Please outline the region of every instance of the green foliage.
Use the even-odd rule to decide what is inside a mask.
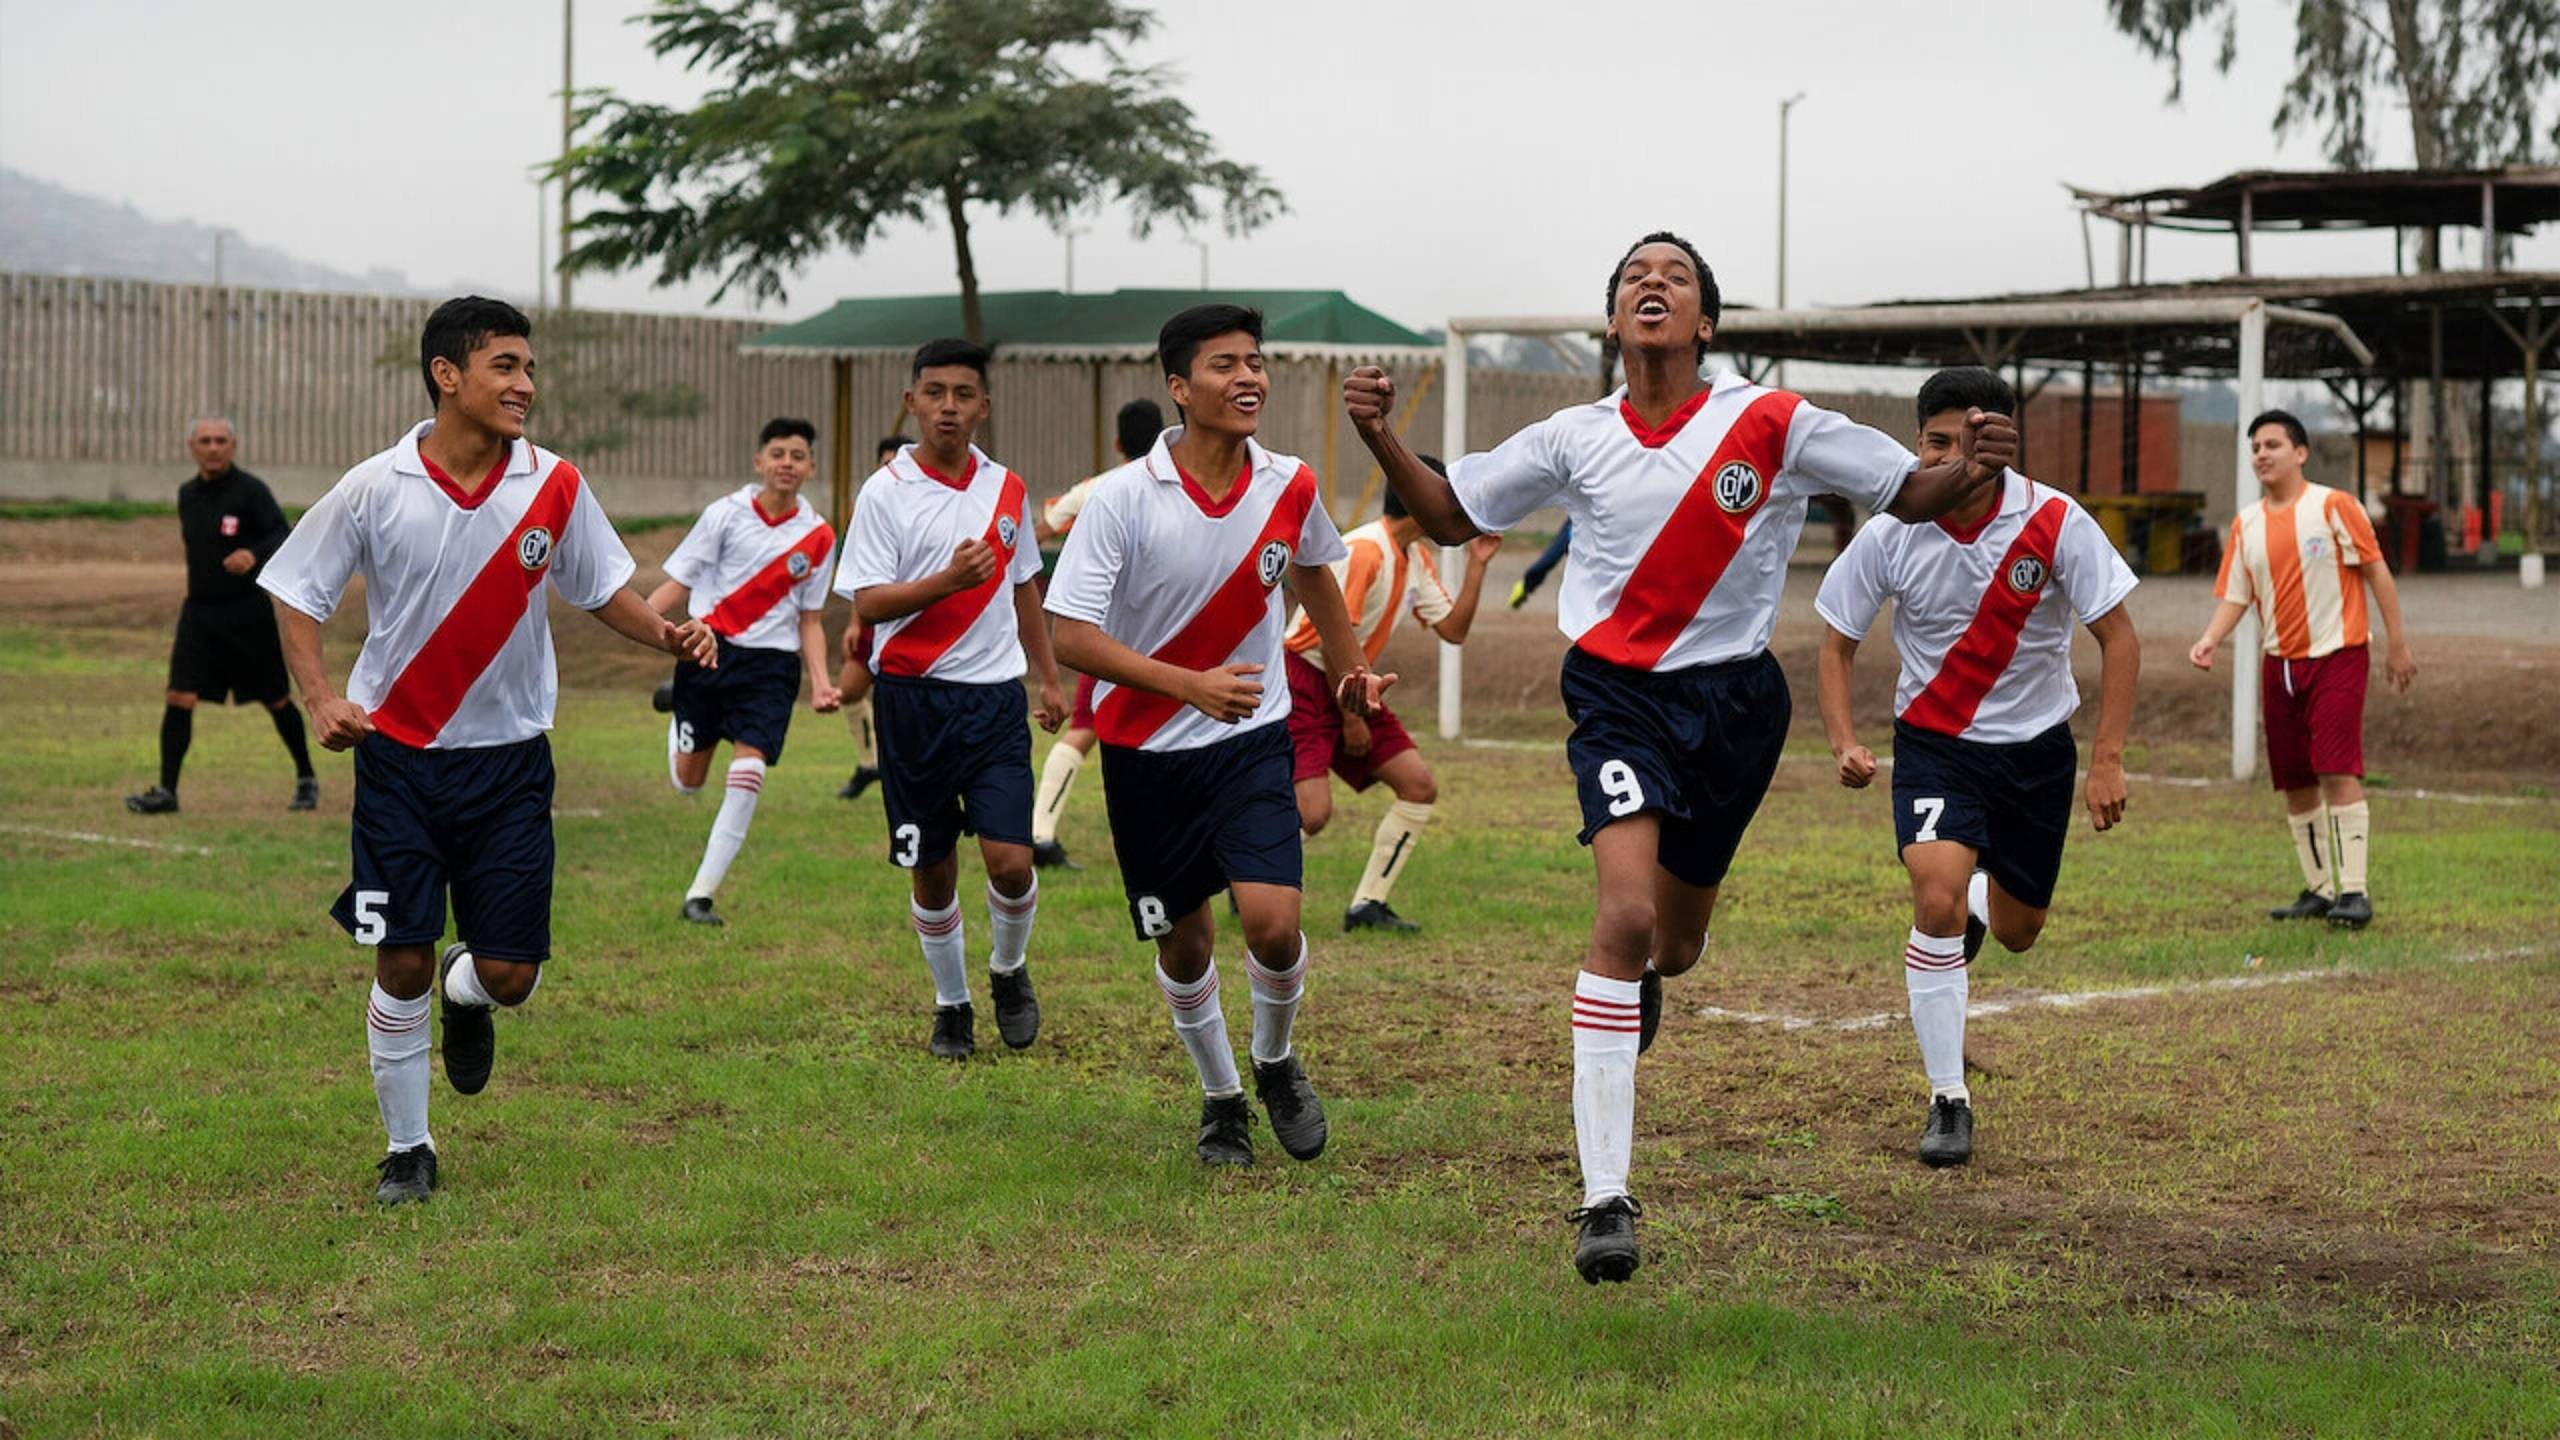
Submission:
[[[629,447],[648,423],[696,417],[709,402],[696,387],[680,382],[654,386],[631,384],[615,350],[624,343],[615,325],[605,317],[585,310],[528,310],[533,325],[537,367],[535,404],[527,422],[527,435],[554,453],[593,458]],[[416,375],[419,341],[415,333],[403,330],[388,335],[375,363],[404,375]]]
[[[2414,158],[2420,168],[2464,168],[2534,162],[2548,145],[2560,149],[2560,121],[2545,113],[2544,103],[2560,85],[2560,8],[2547,0],[2302,0],[2296,8],[2296,67],[2274,119],[2278,136],[2316,128],[2329,161],[2343,168],[2366,168],[2375,162],[2369,117],[2397,102],[2409,111]],[[2216,69],[2227,73],[2237,54],[2233,0],[2107,0],[2111,20],[2147,54],[2170,64],[2173,100],[2182,92],[2185,39],[2202,26],[2217,38]]]
[[[157,518],[175,518],[177,511],[174,504],[152,501],[13,500],[0,503],[0,520],[23,521],[78,519],[117,521]]]
[[[720,77],[701,105],[687,111],[601,93],[589,98],[578,123],[594,135],[554,167],[553,175],[607,202],[577,221],[583,239],[565,258],[572,270],[615,271],[654,264],[659,285],[717,273],[720,296],[741,285],[759,298],[782,298],[791,271],[834,245],[858,252],[892,224],[938,218],[952,225],[961,288],[972,334],[980,333],[966,212],[973,203],[1005,214],[1023,208],[1056,223],[1088,204],[1124,204],[1141,236],[1158,223],[1203,224],[1214,204],[1229,234],[1250,230],[1279,211],[1282,199],[1256,169],[1220,158],[1185,104],[1166,93],[1163,70],[1129,64],[1122,52],[1153,27],[1146,11],[1111,0],[662,0],[645,18],[654,52]]]

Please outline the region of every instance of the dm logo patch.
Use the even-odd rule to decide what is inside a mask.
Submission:
[[[999,543],[1009,550],[1014,544],[1017,532],[1017,522],[1013,516],[1008,515],[997,518],[996,532]]]
[[[786,570],[791,577],[796,580],[805,578],[811,571],[811,563],[806,553],[795,550],[789,554],[786,563]]]
[[[1742,514],[1751,510],[1761,499],[1764,487],[1760,473],[1748,462],[1737,460],[1728,463],[1717,471],[1712,482],[1714,499],[1721,509],[1732,514]]]
[[[2021,594],[2032,594],[2043,586],[2049,575],[2048,565],[2040,557],[2030,554],[2019,557],[2010,565],[2007,575],[2007,582],[2013,590]]]
[[[528,571],[540,571],[552,556],[553,537],[547,528],[537,526],[525,532],[516,545],[517,553],[521,566]]]
[[[1291,556],[1290,547],[1283,541],[1275,539],[1265,544],[1259,552],[1257,559],[1257,573],[1261,583],[1267,589],[1278,583]]]

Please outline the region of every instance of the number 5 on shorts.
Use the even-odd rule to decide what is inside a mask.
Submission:
[[[1946,805],[1944,797],[1920,797],[1913,800],[1914,814],[1919,817],[1919,825],[1913,837],[1913,843],[1924,843],[1937,841],[1937,827]]]
[[[1599,786],[1610,798],[1608,813],[1615,818],[1634,814],[1643,807],[1644,799],[1638,778],[1630,765],[1623,760],[1613,759],[1602,764],[1598,773]]]
[[[388,891],[360,889],[354,892],[352,910],[357,923],[353,938],[360,944],[381,944],[387,934],[387,923],[379,908],[389,901]]]

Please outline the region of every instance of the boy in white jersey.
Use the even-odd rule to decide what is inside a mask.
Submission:
[[[1102,477],[1069,538],[1046,599],[1067,664],[1095,678],[1108,816],[1137,936],[1157,945],[1156,977],[1205,1093],[1196,1153],[1204,1163],[1251,1165],[1250,1119],[1218,995],[1211,898],[1231,888],[1244,936],[1254,1025],[1250,1049],[1257,1090],[1284,1151],[1303,1162],[1322,1152],[1328,1135],[1323,1109],[1292,1043],[1308,962],[1300,921],[1301,849],[1287,728],[1289,693],[1279,682],[1283,612],[1279,586],[1287,580],[1321,633],[1341,704],[1366,715],[1390,682],[1368,672],[1328,566],[1344,557],[1341,539],[1319,500],[1315,473],[1295,458],[1267,452],[1253,439],[1268,392],[1258,311],[1208,304],[1177,313],[1159,332],[1159,362],[1183,424],[1162,434],[1146,457]]]
[[[1075,688],[1071,717],[1042,764],[1033,822],[1035,866],[1077,870],[1057,836],[1060,819],[1078,773],[1097,742],[1093,704],[1095,682],[1091,676],[1080,676]],[[1115,446],[1124,465],[1148,455],[1164,426],[1162,411],[1152,400],[1138,399],[1123,405],[1116,418]],[[1034,529],[1044,547],[1067,536],[1101,474],[1082,480],[1041,507]]]
[[[1573,998],[1574,1108],[1585,1186],[1574,1264],[1587,1282],[1623,1281],[1637,1269],[1636,1203],[1628,1193],[1636,1059],[1660,1011],[1660,977],[1684,972],[1702,955],[1719,884],[1775,769],[1792,709],[1783,674],[1765,651],[1810,496],[1826,493],[1916,520],[1935,516],[1998,474],[2015,454],[2015,429],[2004,416],[1969,417],[1964,456],[1923,469],[1891,438],[1783,393],[1725,375],[1709,385],[1699,373],[1721,306],[1713,275],[1686,240],[1658,231],[1629,249],[1607,279],[1607,332],[1623,356],[1627,385],[1607,399],[1562,410],[1485,453],[1457,459],[1445,480],[1422,465],[1389,425],[1393,384],[1372,366],[1345,380],[1346,411],[1426,534],[1447,545],[1498,532],[1551,505],[1566,509],[1574,534],[1558,602],[1559,627],[1572,639],[1561,687],[1574,728],[1567,747],[1599,882],[1593,934]]]
[[[1383,780],[1395,798],[1374,832],[1372,852],[1342,921],[1345,932],[1366,928],[1406,934],[1421,928],[1392,909],[1388,898],[1429,821],[1437,797],[1436,778],[1393,711],[1383,706],[1366,717],[1347,714],[1333,701],[1315,626],[1303,611],[1295,618],[1284,642],[1292,706],[1289,725],[1295,757],[1293,772],[1302,830],[1312,840],[1331,819],[1330,775],[1338,775],[1357,792]],[[1465,576],[1455,596],[1442,584],[1429,548],[1392,488],[1385,494],[1381,518],[1344,536],[1347,558],[1332,568],[1368,665],[1377,663],[1404,608],[1447,643],[1463,644],[1479,606],[1487,563],[1501,542],[1490,535],[1469,542]],[[1437,472],[1441,462],[1427,454],[1420,459]]]
[[[1023,677],[1027,664],[1039,686],[1038,723],[1054,733],[1067,714],[1035,583],[1039,567],[1023,480],[979,451],[971,441],[990,411],[986,348],[963,340],[935,340],[916,352],[904,404],[923,434],[867,480],[860,491],[834,587],[877,632],[871,659],[892,862],[911,872],[911,914],[934,985],[937,1006],[928,1049],[937,1056],[963,1060],[974,1052],[974,1007],[967,979],[965,933],[956,896],[959,834],[975,833],[988,876],[986,896],[992,935],[989,968],[999,1031],[1009,1048],[1028,1047],[1041,1020],[1025,960],[1039,894],[1030,852],[1032,782]]]
[[[710,663],[715,634],[697,620],[671,625],[625,585],[635,567],[581,474],[567,462],[522,438],[534,391],[530,323],[512,305],[476,296],[446,301],[425,324],[420,363],[436,416],[342,477],[305,515],[259,579],[278,600],[283,651],[324,746],[354,752],[353,881],[330,912],[358,941],[377,947],[366,1029],[379,1108],[390,1138],[375,1195],[385,1205],[428,1199],[437,1185],[437,1156],[427,1122],[427,993],[441,973],[447,1081],[461,1094],[486,1085],[494,1051],[493,1005],[519,1006],[535,991],[549,947],[553,773],[546,741],[558,691],[544,586],[639,644]],[[365,578],[369,633],[340,696],[323,661],[320,629],[356,574]],[[430,960],[445,923],[448,891],[460,941]]]
[[[2137,581],[2095,520],[2070,498],[2013,472],[1931,524],[1879,518],[1862,529],[1827,572],[1816,606],[1829,628],[1819,656],[1819,707],[1843,786],[1866,787],[1878,767],[1851,724],[1850,678],[1857,649],[1887,598],[1895,602],[1893,637],[1899,656],[1892,793],[1899,852],[1912,880],[1913,921],[1903,954],[1909,1008],[1932,1094],[1918,1154],[1930,1166],[1965,1164],[1972,1151],[1973,1116],[1963,1070],[1968,968],[1987,931],[2013,953],[2030,949],[2046,921],[2070,820],[2078,754],[2067,723],[2079,700],[2069,658],[2075,623],[2087,625],[2102,649],[2101,703],[2084,800],[2095,831],[2113,828],[2127,803],[2122,758],[2139,668],[2138,638],[2123,603]],[[1966,366],[1934,374],[1919,392],[1920,458],[1928,465],[1956,452],[1970,412],[2014,413],[2013,391],[1990,370]]]
[[[815,713],[832,713],[841,699],[830,679],[821,612],[826,604],[835,533],[799,493],[813,470],[814,425],[804,419],[776,418],[763,426],[753,464],[760,481],[715,500],[664,563],[668,578],[648,598],[660,614],[679,604],[718,635],[718,665],[709,668],[680,660],[667,692],[669,769],[672,784],[683,794],[697,794],[707,779],[713,750],[723,738],[733,746],[723,801],[679,914],[689,923],[722,926],[712,898],[745,840],[769,766],[778,763],[805,668]]]

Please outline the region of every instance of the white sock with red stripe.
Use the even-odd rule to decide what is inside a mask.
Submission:
[[[394,998],[377,983],[372,988],[368,1002],[367,1040],[379,1111],[388,1136],[387,1152],[433,1144],[427,1121],[430,1068],[429,992],[407,999]]]
[[[911,918],[935,986],[937,1006],[947,1007],[971,1002],[965,957],[965,932],[957,899],[939,911],[928,910],[910,898]]]
[[[1270,1063],[1285,1059],[1291,1054],[1293,1022],[1303,993],[1309,955],[1306,939],[1301,932],[1296,960],[1286,969],[1276,970],[1262,966],[1248,950],[1246,958],[1253,1022],[1249,1052],[1255,1063]]]
[[[991,973],[1009,974],[1021,969],[1026,960],[1028,943],[1037,913],[1039,889],[1036,874],[1027,890],[1017,897],[1006,897],[990,882],[986,892],[992,939],[989,967]]]
[[[1969,1101],[1969,1091],[1963,1079],[1964,1030],[1969,997],[1969,972],[1963,954],[1963,936],[1930,936],[1916,927],[1910,930],[1906,950],[1906,981],[1910,1013],[1933,1096]]]
[[[1626,1194],[1631,1157],[1637,1057],[1640,1029],[1640,982],[1615,980],[1585,971],[1578,976],[1572,1008],[1574,1052],[1573,1111],[1585,1188],[1584,1205],[1594,1205]]]
[[[766,762],[758,757],[734,758],[727,772],[725,797],[712,826],[703,859],[687,892],[688,899],[713,897],[742,846],[758,802],[767,767]]]
[[[671,716],[669,722],[667,753],[670,780],[672,787],[682,794],[697,794],[702,787],[698,785],[688,785],[683,781],[679,767],[679,757],[685,753],[680,746],[680,720]]]
[[[1218,973],[1213,959],[1198,979],[1187,983],[1174,981],[1158,963],[1155,976],[1167,1002],[1176,1034],[1192,1058],[1206,1095],[1214,1098],[1242,1094],[1242,1085],[1220,1003]]]

